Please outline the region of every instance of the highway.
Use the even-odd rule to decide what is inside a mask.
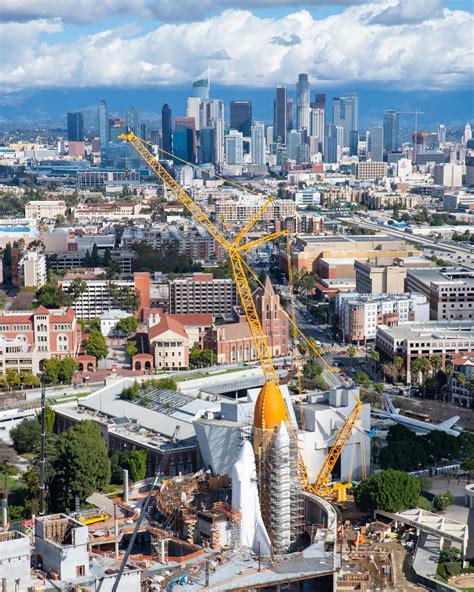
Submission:
[[[401,230],[367,221],[367,219],[355,214],[352,220],[345,218],[340,218],[340,222],[354,222],[361,227],[374,230],[389,235],[404,239],[406,241],[436,250],[452,254],[463,259],[467,258],[471,259],[473,256],[473,252],[470,248],[459,245],[454,246],[445,242],[415,235],[405,232]],[[462,262],[462,265],[474,269],[474,264]]]

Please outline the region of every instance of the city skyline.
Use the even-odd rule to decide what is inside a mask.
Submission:
[[[130,6],[118,1],[108,2],[106,12],[103,5],[82,0],[80,10],[67,1],[52,10],[26,1],[4,3],[0,31],[3,41],[0,83],[4,92],[30,88],[125,87],[166,87],[186,84],[201,76],[208,68],[212,79],[225,86],[271,87],[280,84],[293,84],[295,74],[307,71],[310,83],[327,89],[357,84],[378,88],[444,90],[471,89],[472,22],[474,17],[469,3],[456,0],[430,0],[414,3],[403,0],[346,0],[298,3],[290,1],[261,2],[247,1],[239,4],[226,0],[206,3],[207,11],[196,14],[185,1],[173,8],[169,3],[131,2]]]

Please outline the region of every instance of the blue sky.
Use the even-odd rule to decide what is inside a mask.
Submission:
[[[474,0],[305,0],[117,0],[2,0],[0,30],[0,87],[6,91],[30,88],[109,86],[160,86],[185,84],[210,67],[213,79],[223,84],[267,87],[293,80],[297,71],[308,71],[311,80],[329,86],[360,84],[399,89],[455,90],[473,87],[473,63]]]

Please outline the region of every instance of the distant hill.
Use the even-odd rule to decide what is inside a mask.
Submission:
[[[41,127],[64,128],[66,112],[71,111],[86,111],[86,127],[96,127],[97,105],[101,99],[106,99],[111,114],[123,114],[127,107],[136,106],[141,109],[143,119],[151,124],[159,122],[162,103],[169,102],[174,116],[184,114],[186,98],[190,95],[189,86],[184,87],[161,87],[141,89],[117,88],[92,88],[27,90],[0,94],[0,129]],[[350,90],[356,90],[359,96],[360,128],[363,129],[373,123],[381,122],[384,109],[397,109],[401,111],[411,111],[417,108],[425,112],[420,118],[420,128],[431,128],[440,123],[456,128],[464,125],[466,121],[474,122],[474,91],[450,91],[446,92],[424,91],[403,92],[350,87],[342,89],[332,89],[326,94],[329,105],[332,98]],[[228,117],[228,104],[231,99],[251,100],[253,104],[253,117],[269,123],[273,120],[273,108],[274,88],[259,89],[240,87],[227,87],[215,85],[211,89],[211,96],[225,100],[226,118]],[[312,98],[315,91],[324,92],[324,88],[312,87],[311,92]],[[406,126],[412,125],[410,116],[406,115]],[[294,96],[294,87],[289,89],[289,96]]]

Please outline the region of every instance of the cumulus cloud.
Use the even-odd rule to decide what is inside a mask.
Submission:
[[[442,0],[425,0],[417,2],[412,0],[395,0],[394,3],[372,18],[371,23],[379,23],[387,25],[397,25],[405,23],[419,23],[440,15],[443,7]]]
[[[282,36],[278,36],[274,37],[271,39],[271,43],[284,46],[291,47],[291,46],[299,44],[301,42],[301,38],[297,35],[293,34],[286,38]]]
[[[151,18],[163,21],[172,20],[182,20],[186,21],[208,15],[214,12],[232,8],[248,9],[282,7],[296,7],[330,5],[349,6],[359,4],[367,0],[201,0],[197,2],[193,0],[61,0],[57,3],[50,0],[2,0],[0,11],[0,18],[4,20],[17,21],[25,21],[43,18],[58,18],[65,22],[78,23],[85,23],[125,15],[135,16],[141,18]]]
[[[148,86],[186,83],[193,79],[210,64],[212,80],[225,85],[271,86],[282,83],[294,84],[296,73],[307,71],[313,84],[328,86],[355,83],[383,84],[387,87],[405,89],[438,89],[467,88],[472,86],[472,31],[474,17],[466,12],[444,10],[423,16],[405,18],[403,22],[387,25],[377,17],[402,4],[399,0],[373,0],[368,4],[351,6],[339,13],[317,20],[306,9],[278,18],[262,18],[246,10],[229,9],[206,19],[193,22],[165,23],[145,33],[126,27],[83,36],[69,43],[54,42],[54,33],[62,25],[54,20],[19,23],[10,32],[10,47],[19,48],[18,54],[0,63],[0,81],[5,89],[32,87],[128,86]],[[39,33],[50,33],[49,43],[38,39]],[[24,30],[29,36],[25,51]]]

